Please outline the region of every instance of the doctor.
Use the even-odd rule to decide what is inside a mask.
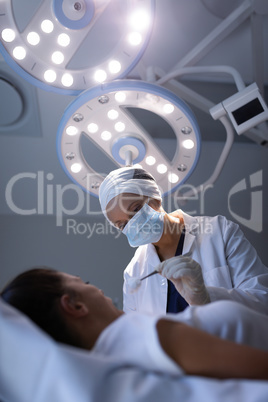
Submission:
[[[200,305],[219,300],[233,300],[241,303],[257,311],[268,314],[268,268],[262,263],[255,250],[245,237],[237,224],[229,221],[224,216],[209,217],[205,216],[197,217],[192,217],[179,210],[169,214],[164,211],[160,191],[153,177],[147,171],[134,166],[113,170],[101,184],[99,195],[101,208],[105,216],[111,224],[119,229],[127,236],[130,246],[138,248],[124,272],[124,285],[123,292],[125,312],[136,311],[162,314],[168,312],[178,312],[183,310],[189,305]],[[146,275],[159,268],[161,275],[157,274],[141,282],[141,286],[134,293],[129,279]]]

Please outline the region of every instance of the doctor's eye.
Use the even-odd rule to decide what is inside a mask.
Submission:
[[[123,230],[125,227],[127,223],[128,222],[123,222],[125,223],[122,223],[116,227],[121,231],[123,231]]]
[[[134,212],[136,213],[137,212],[142,208],[142,206],[140,203],[138,206],[137,205],[133,211]]]

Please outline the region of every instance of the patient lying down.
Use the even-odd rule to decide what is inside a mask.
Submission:
[[[223,378],[268,379],[268,350],[268,337],[263,335],[268,330],[268,318],[237,303],[228,301],[221,301],[198,307],[189,307],[182,313],[158,317],[144,315],[137,313],[125,314],[114,306],[111,299],[105,296],[102,291],[90,284],[85,283],[78,277],[59,272],[48,268],[36,268],[19,275],[2,290],[1,297],[8,303],[27,315],[40,327],[57,341],[105,355],[113,355],[120,358],[126,364],[141,366],[145,369],[177,375],[186,374]],[[202,331],[207,328],[210,333]],[[220,337],[230,339],[224,341]],[[234,342],[247,343],[243,345]]]

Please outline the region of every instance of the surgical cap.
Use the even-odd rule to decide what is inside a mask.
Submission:
[[[129,193],[146,196],[162,201],[161,193],[159,188],[154,178],[151,174],[135,165],[133,166],[120,168],[110,172],[108,176],[104,180],[101,184],[99,190],[99,198],[101,206],[102,212],[108,220],[106,213],[106,208],[108,204],[113,198],[122,193]]]

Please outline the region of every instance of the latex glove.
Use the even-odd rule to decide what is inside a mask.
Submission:
[[[204,283],[201,266],[187,254],[183,255],[177,256],[164,261],[158,266],[159,273],[168,279],[173,282],[177,290],[181,295],[188,303],[190,305],[199,305],[206,304],[210,302],[210,298]]]

